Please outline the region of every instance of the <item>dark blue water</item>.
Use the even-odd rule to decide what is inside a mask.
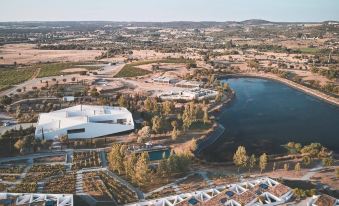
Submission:
[[[234,101],[221,112],[219,122],[224,126],[226,130],[223,136],[216,143],[205,150],[203,154],[207,160],[214,161],[230,160],[237,147],[241,145],[245,146],[248,152],[259,154],[266,152],[270,154],[277,154],[285,152],[284,148],[280,146],[290,141],[299,142],[303,144],[308,144],[314,142],[318,142],[339,153],[339,107],[327,103],[280,83],[270,80],[254,78],[230,78],[225,80],[237,94]]]

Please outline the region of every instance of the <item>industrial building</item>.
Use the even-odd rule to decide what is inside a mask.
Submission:
[[[79,105],[48,113],[40,113],[35,133],[36,138],[48,140],[56,139],[62,136],[67,135],[69,139],[82,139],[99,137],[127,131],[134,129],[134,123],[132,115],[126,108],[120,107],[99,106],[87,105]]]

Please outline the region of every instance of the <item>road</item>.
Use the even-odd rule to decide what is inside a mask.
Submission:
[[[24,129],[31,127],[31,126],[35,127],[36,125],[36,123],[20,123],[22,124],[17,124],[9,126],[3,127],[5,126],[1,126],[0,129],[0,135],[1,135],[7,131],[13,129],[14,129],[18,130],[20,127],[20,126]]]

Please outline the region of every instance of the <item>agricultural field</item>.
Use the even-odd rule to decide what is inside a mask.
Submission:
[[[10,88],[13,85],[15,85],[23,82],[32,78],[36,71],[36,69],[32,67],[22,68],[8,67],[10,68],[0,68],[0,83],[1,81],[0,87],[0,91]]]
[[[88,66],[77,66],[80,65],[87,64],[85,63],[75,62],[77,63],[71,62],[73,63],[59,63],[47,64],[37,65],[34,67],[40,67],[41,69],[38,75],[38,77],[42,77],[57,76],[64,74],[75,74],[80,73],[84,71],[86,72],[88,70],[94,70],[98,68],[98,67],[90,65]],[[76,68],[74,67],[78,68],[80,67],[85,69],[86,70],[81,70],[79,69],[75,70],[72,72],[63,72],[67,69]]]

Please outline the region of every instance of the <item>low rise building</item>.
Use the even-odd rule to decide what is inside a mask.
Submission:
[[[218,92],[217,91],[199,88],[194,88],[192,89],[184,90],[180,91],[170,92],[160,94],[159,97],[162,100],[183,100],[187,101],[194,100],[198,100],[211,99],[215,98],[218,94]]]
[[[178,79],[173,78],[169,77],[165,77],[161,76],[161,77],[154,78],[153,81],[157,83],[169,84],[173,84],[178,82]]]
[[[0,193],[0,205],[35,205],[56,206],[73,206],[74,204],[73,199],[73,195],[71,194],[41,194],[21,193]]]
[[[337,199],[331,196],[324,194],[320,194],[322,195],[316,195],[311,198],[307,204],[307,206],[338,206],[339,204],[339,199]]]
[[[69,139],[85,138],[94,138],[127,131],[134,129],[134,123],[132,115],[126,108],[120,107],[99,106],[87,105],[79,105],[48,113],[40,113],[35,133],[36,138],[48,140],[52,139],[56,139],[62,136],[67,135]]]
[[[201,190],[188,193],[175,195],[147,201],[131,204],[128,206],[149,206],[153,205],[170,206],[241,206],[251,206],[264,205],[269,206],[280,205],[289,202],[293,194],[293,190],[290,188],[268,177],[264,177],[258,179],[250,180],[239,183],[231,184],[211,189]]]

